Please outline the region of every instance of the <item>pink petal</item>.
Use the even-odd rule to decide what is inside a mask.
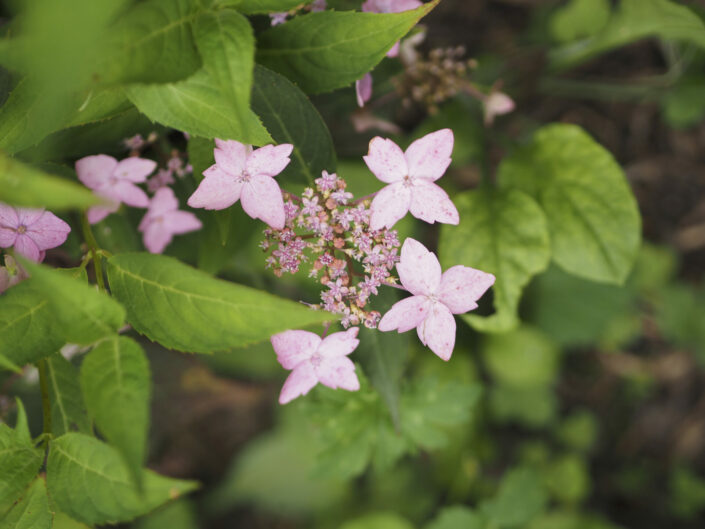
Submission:
[[[317,353],[320,356],[329,358],[349,355],[359,344],[357,337],[359,329],[358,327],[352,327],[346,331],[333,333],[324,338],[318,348]]]
[[[321,344],[321,338],[314,333],[308,331],[298,330],[288,330],[281,333],[273,335],[270,339],[278,360],[281,365],[286,369],[293,369],[302,362],[311,358]]]
[[[427,316],[429,311],[430,303],[426,296],[413,296],[404,299],[394,304],[388,312],[383,316],[378,325],[378,329],[383,332],[398,330],[399,333],[405,332],[420,325]]]
[[[113,205],[104,207],[102,206],[96,206],[92,207],[87,210],[87,218],[90,224],[95,224],[99,222],[112,213],[116,212],[119,208],[120,204],[116,202]]]
[[[17,233],[14,228],[4,227],[0,226],[0,248],[8,248],[14,245],[17,237]]]
[[[398,40],[386,54],[387,57],[392,58],[397,57],[399,54],[400,43]]]
[[[135,157],[129,157],[119,162],[113,173],[113,176],[119,179],[137,183],[145,182],[148,176],[154,171],[157,166],[156,162],[152,160]]]
[[[109,187],[100,192],[115,200],[122,202],[132,207],[147,208],[149,205],[149,198],[146,192],[128,180],[122,180]]]
[[[350,391],[354,391],[359,390],[360,386],[359,381],[355,372],[355,364],[348,358],[344,356],[342,357],[326,358],[321,361],[321,363],[316,370],[317,374],[317,379],[324,385],[333,389],[341,388]]]
[[[59,246],[65,242],[71,230],[70,226],[64,221],[49,211],[44,211],[42,215],[32,224],[28,226],[26,234],[34,241],[40,251],[52,248]]]
[[[242,193],[241,202],[244,211],[252,218],[259,218],[271,227],[275,229],[282,229],[285,224],[285,213],[283,199],[281,191],[276,181],[270,176],[259,175],[251,177],[249,181],[244,184]]]
[[[75,168],[79,179],[83,184],[92,189],[98,189],[108,184],[109,180],[118,164],[116,159],[107,155],[96,155],[85,157],[76,161]]]
[[[17,236],[14,246],[16,252],[33,261],[40,262],[40,250],[32,239],[27,234],[23,234]]]
[[[365,103],[371,98],[372,92],[372,77],[370,73],[366,73],[361,80],[357,80],[355,85],[356,93],[357,103],[359,107],[364,107]]]
[[[477,307],[476,301],[480,298],[495,281],[495,276],[491,274],[475,269],[461,265],[457,265],[450,268],[443,273],[437,294],[441,302],[447,306],[453,314],[461,314],[470,311]]]
[[[408,175],[408,169],[406,160],[403,152],[396,143],[389,139],[384,139],[380,137],[375,137],[370,141],[368,154],[363,158],[369,169],[381,182],[390,183],[398,182]]]
[[[287,378],[282,388],[279,398],[279,404],[285,404],[297,397],[308,393],[318,382],[314,369],[310,362],[303,362],[296,367]]]
[[[179,205],[178,201],[172,189],[168,187],[162,187],[157,190],[149,204],[148,213],[151,216],[156,216],[161,215],[167,212],[177,210]]]
[[[453,316],[447,307],[441,303],[435,303],[428,316],[417,329],[418,336],[424,345],[426,345],[438,356],[443,360],[448,361],[452,354],[455,342],[456,324]]]
[[[164,222],[156,221],[152,221],[140,226],[141,231],[143,231],[143,243],[149,252],[156,254],[162,253],[171,241],[173,237],[172,231],[166,226]]]
[[[20,223],[17,210],[13,207],[2,203],[0,203],[0,227],[14,228],[18,228]]]
[[[405,154],[409,169],[409,175],[413,178],[424,178],[433,181],[437,180],[444,174],[451,162],[451,156],[454,140],[452,129],[443,129],[438,131],[431,133],[413,142],[407,149]]]
[[[215,138],[216,148],[214,151],[214,155],[216,163],[222,170],[234,176],[240,176],[246,167],[247,158],[252,151],[252,146],[246,145],[234,140],[223,140]]]
[[[169,230],[174,234],[183,234],[201,229],[202,225],[201,221],[193,213],[184,211],[174,211],[164,214],[164,224],[168,226]]]
[[[239,200],[244,185],[217,165],[213,165],[203,172],[204,177],[197,189],[190,197],[186,203],[193,208],[203,208],[211,210],[222,210],[232,205]]]
[[[436,255],[427,250],[424,245],[411,238],[407,238],[404,243],[401,250],[400,262],[396,265],[398,274],[403,286],[410,292],[415,295],[419,295],[428,296],[434,294],[440,282],[441,276],[441,267]]]
[[[421,179],[415,179],[412,189],[412,193],[409,210],[413,216],[431,224],[437,222],[455,225],[459,225],[459,214],[455,206],[445,191],[435,184],[427,180]]]
[[[247,159],[246,168],[247,172],[252,176],[261,175],[272,177],[280,174],[290,162],[290,156],[293,150],[293,144],[282,144],[277,146],[271,145],[267,145],[253,151]]]
[[[23,225],[27,227],[35,223],[39,219],[40,219],[46,210],[43,209],[16,208],[19,225]]]
[[[390,228],[408,212],[411,201],[411,189],[400,182],[388,185],[381,189],[374,198],[370,207],[370,229],[377,230],[384,228]]]

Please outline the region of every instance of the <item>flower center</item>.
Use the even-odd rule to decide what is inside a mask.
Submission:
[[[24,225],[20,225],[16,230],[18,234],[22,234],[26,233],[27,229],[28,228]]]
[[[311,358],[310,360],[311,364],[315,367],[319,367],[322,362],[322,357],[318,354],[314,354]]]
[[[409,175],[405,175],[403,178],[403,185],[408,188],[413,187],[413,180]]]
[[[243,169],[242,173],[237,177],[237,181],[241,183],[245,183],[250,181],[251,177],[251,176],[246,169]]]

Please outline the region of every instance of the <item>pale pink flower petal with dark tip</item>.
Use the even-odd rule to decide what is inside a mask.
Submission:
[[[366,0],[362,5],[362,12],[385,13],[397,13],[418,8],[424,4],[419,0]],[[393,47],[385,54],[389,57],[396,57],[399,53],[399,41],[393,45]]]
[[[284,368],[292,371],[282,388],[279,399],[280,404],[285,404],[299,396],[307,394],[318,382],[334,389],[340,388],[355,392],[360,387],[353,362],[347,356],[355,350],[359,343],[357,336],[359,328],[353,327],[344,332],[334,333],[323,339],[314,333],[300,330],[289,330],[272,336],[271,341],[279,362]]]
[[[201,229],[203,223],[192,213],[178,210],[178,201],[170,187],[162,187],[157,191],[150,204],[147,212],[140,223],[138,230],[143,232],[143,243],[150,253],[162,253],[172,240],[174,235],[183,234]]]
[[[444,174],[450,163],[454,140],[452,130],[443,129],[427,135],[413,142],[404,153],[392,140],[376,137],[371,140],[368,154],[363,157],[368,167],[379,180],[388,184],[374,198],[371,205],[370,227],[375,230],[385,228],[390,228],[408,212],[417,218],[429,223],[438,222],[457,225],[459,221],[458,211],[444,190],[434,183]]]
[[[253,218],[259,218],[273,228],[282,229],[285,223],[285,212],[281,189],[273,177],[282,172],[289,163],[293,144],[269,145],[253,150],[251,146],[232,140],[224,140],[216,139],[216,148],[214,152],[216,163],[203,173],[204,178],[188,200],[188,205],[192,207],[218,210],[228,208],[240,199],[244,211]]]
[[[441,267],[436,256],[415,239],[407,238],[402,247],[401,258],[396,268],[402,285],[413,295],[398,302],[383,316],[378,325],[380,331],[392,331],[405,332],[416,327],[420,341],[446,362],[451,357],[455,342],[456,324],[452,314],[462,314],[477,307],[477,301],[495,281],[494,275],[461,265],[452,267],[441,275]]]
[[[0,248],[6,248],[13,247],[18,253],[31,260],[38,262],[42,261],[46,250],[59,246],[64,243],[71,229],[68,224],[49,211],[38,209],[16,208],[0,203]]]

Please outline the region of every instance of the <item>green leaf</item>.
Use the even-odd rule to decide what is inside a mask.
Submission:
[[[522,326],[510,332],[485,337],[482,351],[484,360],[489,372],[501,383],[518,388],[525,388],[551,384],[556,377],[558,369],[559,350],[556,344],[540,331],[527,326]]]
[[[168,348],[191,352],[205,352],[221,351],[262,341],[283,330],[302,327],[332,319],[329,313],[311,310],[299,304],[244,286],[216,279],[169,257],[142,253],[128,253],[111,257],[108,262],[108,277],[113,295],[124,304],[128,312],[128,322],[139,332]]]
[[[462,506],[444,507],[435,519],[424,527],[427,529],[485,529],[485,523],[481,517],[468,507]]]
[[[132,525],[132,529],[199,529],[200,525],[198,519],[196,507],[192,502],[186,499],[180,499],[169,504],[140,519]]]
[[[461,317],[479,331],[499,332],[511,329],[518,324],[517,310],[521,292],[532,276],[546,269],[550,258],[550,246],[545,216],[533,199],[521,192],[514,190],[503,191],[483,189],[459,194],[453,199],[460,213],[460,224],[456,226],[442,225],[439,247],[440,260],[444,268],[460,264],[492,273],[497,277],[493,289],[496,314],[489,317],[470,314]]]
[[[499,181],[502,186],[522,189],[533,196],[545,211],[551,238],[554,261],[565,270],[575,275],[596,281],[620,284],[624,282],[635,261],[641,241],[641,221],[636,202],[622,170],[610,154],[578,126],[565,124],[555,124],[544,127],[536,132],[530,144],[518,150],[502,162],[499,169]]]
[[[240,12],[246,14],[263,14],[267,13],[287,11],[307,3],[301,0],[215,0],[219,4],[236,8]]]
[[[340,529],[414,529],[414,526],[408,521],[397,514],[391,512],[387,513],[375,513],[366,515],[347,522],[340,526]]]
[[[0,353],[0,370],[9,370],[14,372],[20,374],[22,373],[22,369],[6,357]]]
[[[125,310],[115,299],[80,280],[72,278],[66,273],[22,259],[22,264],[30,273],[32,277],[30,281],[36,285],[37,290],[49,300],[51,312],[59,324],[59,332],[66,342],[81,344],[90,344],[104,337],[114,334],[122,326],[125,316]]]
[[[32,363],[57,351],[65,342],[60,336],[53,312],[46,297],[33,281],[29,280],[22,282],[7,290],[0,298],[0,354],[4,355],[11,363],[21,366]]]
[[[72,119],[66,126],[73,127],[105,120],[116,116],[128,110],[132,107],[122,88],[113,88],[91,91]]]
[[[258,65],[255,69],[252,97],[252,108],[260,118],[276,142],[281,143],[289,143],[295,145],[290,164],[285,169],[277,178],[281,181],[295,181],[313,184],[314,179],[319,178],[323,170],[333,173],[336,167],[336,156],[331,136],[324,121],[304,93],[284,77]]]
[[[580,38],[593,36],[603,28],[610,18],[611,8],[609,0],[572,0],[555,11],[550,20],[550,30],[555,40],[562,43],[574,41]]]
[[[16,419],[15,432],[18,439],[28,444],[31,444],[31,434],[29,428],[28,421],[25,408],[20,398],[16,396],[17,415]]]
[[[76,208],[84,209],[101,202],[99,198],[83,186],[59,177],[53,176],[8,157],[0,153],[0,202],[20,207],[44,207],[55,211]]]
[[[45,360],[46,370],[51,406],[52,432],[56,437],[75,430],[85,433],[90,433],[90,426],[79,384],[79,374],[77,368],[73,365],[60,354],[56,353]]]
[[[495,419],[501,423],[518,423],[530,428],[539,428],[547,426],[556,418],[558,410],[557,400],[553,388],[546,386],[540,386],[521,388],[499,384],[492,388],[489,397],[490,408]]]
[[[134,477],[141,483],[141,470],[145,457],[149,423],[149,410],[151,387],[149,363],[143,350],[135,341],[126,337],[113,337],[97,345],[85,358],[81,366],[80,383],[89,413],[106,440],[119,450],[125,459]]]
[[[539,477],[532,470],[521,468],[508,472],[503,478],[497,496],[482,503],[480,507],[482,513],[487,516],[498,528],[512,527],[522,528],[542,512],[545,507],[547,498]]]
[[[582,457],[578,455],[571,454],[561,456],[552,461],[544,471],[544,483],[548,491],[557,501],[569,504],[576,504],[583,500],[590,493],[590,478],[588,469],[586,463]]]
[[[129,521],[149,512],[163,504],[195,489],[198,485],[194,482],[166,478],[145,469],[143,489],[140,493],[131,480],[128,468],[117,451],[99,440],[79,433],[68,433],[52,441],[47,462],[47,483],[50,496],[61,510],[76,520],[89,524],[103,524]]]
[[[549,53],[549,64],[552,69],[562,69],[570,67],[606,51],[646,37],[655,37],[689,42],[705,49],[705,24],[690,8],[669,0],[621,0],[619,7],[602,30],[591,38],[558,48]]]
[[[52,513],[50,512],[48,499],[44,480],[40,477],[35,480],[25,493],[21,499],[0,522],[0,529],[52,529]]]
[[[414,26],[418,21],[437,5],[439,0],[434,0],[416,9],[392,14],[324,11],[297,17],[288,22],[265,31],[258,37],[257,62],[283,75],[299,86],[305,93],[317,93],[329,91],[349,85],[360,78],[384,58],[386,52]]]
[[[18,499],[27,485],[37,474],[43,462],[43,451],[34,447],[26,438],[23,432],[18,432],[11,429],[5,424],[0,424],[0,467],[2,471],[0,475],[0,516],[7,511],[12,504]]]
[[[262,145],[271,142],[271,138],[249,106],[254,63],[254,38],[251,26],[243,16],[232,10],[227,9],[212,13],[203,13],[195,20],[194,31],[197,46],[204,59],[203,68],[184,81],[169,84],[135,85],[128,89],[128,96],[135,105],[151,119],[193,135],[209,138],[234,139],[249,144]]]
[[[702,96],[705,86],[705,76],[700,75],[682,79],[674,86],[669,89],[662,100],[661,104],[663,115],[667,122],[674,128],[686,128],[694,126],[701,122],[705,117],[705,100]]]

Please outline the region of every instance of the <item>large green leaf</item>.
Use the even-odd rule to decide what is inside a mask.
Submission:
[[[249,106],[254,62],[254,36],[248,20],[234,10],[225,9],[214,13],[205,11],[195,20],[194,31],[197,46],[204,60],[203,67],[192,76],[181,82],[167,84],[135,85],[128,90],[128,95],[134,104],[151,119],[194,135],[209,138],[235,139],[244,143],[262,145],[270,142],[271,138]]]
[[[424,529],[485,529],[485,522],[476,512],[465,506],[457,505],[443,508],[435,519],[426,525]]]
[[[507,330],[518,324],[517,309],[522,290],[531,277],[547,267],[550,257],[550,246],[545,216],[534,200],[522,192],[514,190],[504,191],[483,189],[464,193],[453,198],[460,214],[460,223],[457,227],[442,225],[439,252],[441,262],[445,268],[460,264],[480,269],[494,274],[497,278],[493,288],[496,313],[489,317],[470,314],[462,316],[468,323],[479,330],[494,332]]]
[[[261,14],[275,12],[284,12],[302,5],[305,3],[300,0],[216,0],[217,4],[234,7],[239,11],[246,14]]]
[[[59,333],[53,312],[50,307],[48,300],[33,281],[24,281],[7,290],[0,298],[0,353],[13,363],[20,366],[34,362],[57,351],[65,342]]]
[[[139,479],[145,456],[149,422],[149,410],[151,387],[149,363],[143,350],[136,342],[126,337],[115,337],[100,343],[87,355],[82,364],[80,381],[89,414],[94,420],[96,425],[107,441],[117,448],[125,458],[133,475]]]
[[[262,341],[283,330],[299,328],[333,318],[329,313],[311,310],[299,304],[247,287],[216,279],[169,257],[142,253],[128,253],[112,257],[108,262],[108,276],[113,295],[124,304],[128,312],[127,321],[139,332],[168,348],[190,352],[204,352],[221,351]]]
[[[0,202],[21,207],[45,207],[52,210],[59,210],[73,208],[86,208],[99,203],[100,199],[83,186],[59,177],[53,176],[8,157],[0,153]]]
[[[37,478],[27,490],[21,499],[0,522],[0,529],[52,529],[52,513],[50,512],[45,483],[42,478]]]
[[[306,93],[317,93],[329,91],[349,85],[360,78],[382,60],[388,50],[424,16],[437,5],[440,0],[434,0],[416,9],[392,14],[324,11],[297,17],[286,23],[272,28],[259,35],[256,60],[265,66],[280,73],[298,85]]]
[[[290,179],[312,185],[314,179],[319,178],[323,169],[334,173],[336,165],[336,156],[331,136],[324,121],[304,93],[284,77],[261,66],[256,66],[252,96],[252,107],[256,114],[260,117],[275,141],[279,143],[289,143],[295,145],[291,162],[278,177],[279,181]]]
[[[0,424],[0,469],[3,469],[0,473],[0,516],[8,510],[15,500],[19,498],[25,488],[36,475],[43,462],[43,451],[36,448],[23,435],[4,424]]]
[[[637,256],[641,240],[641,221],[636,202],[622,170],[610,154],[579,127],[566,124],[553,124],[545,127],[536,132],[531,143],[521,148],[504,160],[499,169],[500,186],[522,189],[534,197],[545,211],[551,236],[553,260],[569,273],[597,281],[621,284],[627,277]]]
[[[22,263],[32,275],[31,279],[38,291],[48,299],[52,314],[59,324],[58,330],[66,342],[81,344],[90,344],[102,338],[116,333],[124,322],[125,310],[113,298],[78,279],[73,278],[59,270],[47,267],[22,259]]]
[[[689,42],[705,49],[705,23],[695,13],[685,6],[669,0],[621,0],[619,7],[599,33],[587,39],[555,49],[549,55],[550,66],[555,69],[566,68],[606,51],[646,37],[655,37]]]
[[[45,365],[51,405],[52,433],[57,436],[76,430],[86,433],[90,432],[90,426],[79,384],[79,374],[77,369],[60,354],[57,353],[46,359]]]
[[[195,489],[197,485],[193,482],[167,478],[145,469],[143,488],[140,493],[130,478],[128,467],[115,449],[97,439],[78,433],[70,433],[51,441],[47,464],[47,486],[52,499],[61,510],[73,518],[88,524],[102,524],[129,521],[154,509],[163,504]]]
[[[505,528],[525,527],[530,521],[541,513],[545,507],[547,498],[539,477],[532,469],[518,468],[508,472],[503,478],[496,497],[485,501],[481,505],[481,512],[490,519],[494,527]]]

